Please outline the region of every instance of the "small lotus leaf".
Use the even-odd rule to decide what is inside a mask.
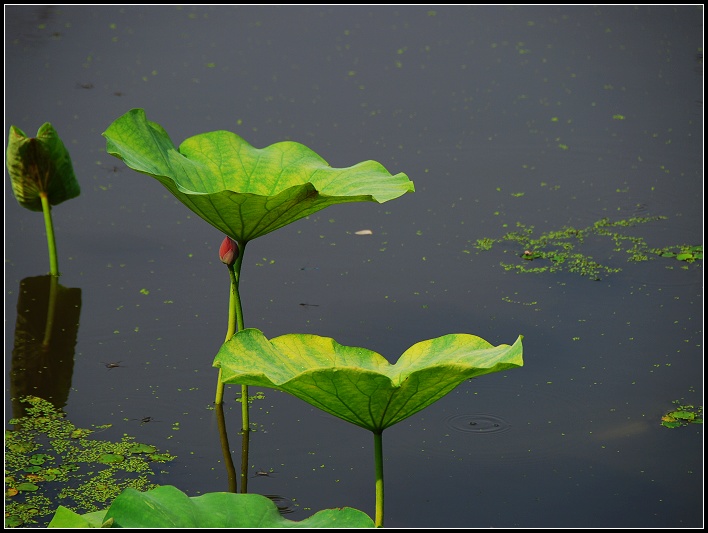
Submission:
[[[40,193],[46,193],[50,205],[56,205],[80,195],[80,188],[75,176],[70,155],[51,123],[45,123],[39,129],[36,137],[29,137],[21,130],[14,126],[10,127],[6,157],[6,164],[11,180],[13,192],[19,204],[32,211],[43,211]]]
[[[104,453],[98,458],[98,462],[108,464],[121,462],[126,459],[123,455],[119,454],[108,453]]]
[[[8,444],[8,448],[12,451],[16,453],[23,453],[31,451],[34,447],[34,444],[30,442],[17,442]]]
[[[213,365],[221,368],[222,382],[268,387],[282,390],[342,419],[375,432],[379,432],[416,413],[441,398],[467,379],[522,366],[522,336],[512,345],[493,346],[482,338],[466,334],[452,334],[417,343],[403,353],[396,364],[392,365],[382,355],[367,349],[340,345],[334,339],[306,334],[288,334],[268,340],[259,329],[249,328],[237,333],[220,348]]]
[[[129,448],[127,452],[134,454],[143,453],[147,453],[149,454],[155,452],[157,448],[154,446],[140,443],[136,443]]]
[[[6,516],[5,521],[5,528],[13,528],[18,527],[24,523],[23,519],[18,516],[10,515],[11,516]]]
[[[693,412],[687,411],[678,410],[670,413],[668,414],[671,416],[676,419],[691,421],[695,418],[695,414]]]
[[[113,122],[103,134],[107,140],[106,149],[109,154],[119,158],[130,168],[155,178],[186,206],[224,234],[243,244],[331,205],[349,202],[375,201],[381,203],[415,190],[413,184],[403,172],[392,176],[381,164],[374,161],[366,161],[347,168],[332,168],[319,155],[300,143],[288,141],[274,144],[262,149],[255,148],[238,135],[227,131],[216,131],[187,138],[177,149],[162,126],[147,120],[144,109],[133,109]]]

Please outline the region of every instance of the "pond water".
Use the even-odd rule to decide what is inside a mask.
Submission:
[[[290,6],[5,6],[5,132],[13,124],[32,136],[45,121],[53,124],[71,154],[82,195],[53,208],[62,286],[74,289],[81,316],[64,318],[79,325],[61,356],[67,365],[49,371],[26,362],[12,370],[22,284],[49,271],[42,215],[20,208],[5,180],[5,421],[17,415],[19,392],[50,396],[79,428],[113,424],[103,437],[128,434],[178,456],[156,472],[155,483],[174,485],[191,496],[230,489],[213,402],[217,374],[211,363],[226,334],[229,277],[217,254],[223,235],[183,206],[154,179],[134,172],[106,153],[102,131],[133,107],[164,127],[176,145],[196,134],[223,129],[236,132],[257,148],[290,139],[306,144],[336,168],[371,159],[410,177],[417,191],[389,202],[335,205],[250,243],[244,259],[241,288],[246,326],[261,329],[269,338],[286,333],[313,333],[379,352],[393,363],[409,345],[449,333],[473,333],[497,346],[524,336],[524,367],[467,381],[429,408],[384,431],[386,527],[696,527],[703,525],[703,426],[665,428],[660,418],[677,404],[703,406],[703,261],[683,262],[644,251],[703,243],[703,6]],[[296,521],[321,509],[350,506],[374,515],[373,439],[370,434],[276,390],[251,388],[252,403],[248,491],[275,497]],[[521,272],[551,262],[524,259],[524,243],[502,239],[511,232],[528,230],[535,240],[570,228],[583,230],[603,219],[638,222],[613,228],[609,236],[590,231],[583,243],[564,235],[569,251],[607,267],[594,277],[568,270]],[[234,462],[241,467],[239,388],[227,385],[224,410]],[[493,239],[490,250],[478,247],[480,239]]]

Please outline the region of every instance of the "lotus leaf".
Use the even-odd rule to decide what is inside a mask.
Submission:
[[[417,343],[403,353],[396,364],[390,364],[382,355],[367,349],[340,345],[334,339],[307,334],[288,334],[268,340],[259,329],[247,328],[237,333],[220,348],[213,365],[220,368],[223,383],[236,383],[280,389],[346,421],[378,433],[425,408],[445,395],[467,379],[522,366],[522,336],[512,345],[493,346],[482,338],[467,334],[451,334]]]
[[[40,195],[45,194],[50,205],[56,205],[80,195],[80,188],[74,172],[70,155],[56,131],[50,123],[45,123],[39,129],[36,137],[29,137],[19,128],[12,125],[9,132],[6,164],[11,180],[13,192],[19,204],[30,210],[41,212],[43,208]]]
[[[129,488],[124,490],[113,502],[103,516],[95,514],[85,515],[94,522],[82,522],[81,517],[66,509],[60,508],[48,527],[90,527],[97,519],[114,527],[131,528],[315,528],[353,528],[374,527],[373,521],[365,513],[349,507],[322,510],[299,522],[286,519],[281,516],[275,503],[267,497],[257,494],[217,492],[191,497],[172,486],[166,485],[144,492]]]
[[[106,151],[119,158],[131,169],[154,177],[185,205],[220,231],[240,243],[245,243],[334,204],[369,201],[382,203],[414,190],[413,184],[403,172],[392,176],[379,162],[366,161],[347,168],[333,168],[317,154],[302,144],[290,141],[279,142],[262,149],[255,148],[238,135],[227,131],[216,131],[189,137],[177,149],[162,126],[147,120],[144,109],[133,109],[113,122],[103,134],[107,140]]]

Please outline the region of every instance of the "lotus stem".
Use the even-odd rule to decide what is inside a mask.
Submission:
[[[228,268],[230,279],[230,292],[229,303],[228,326],[225,338],[225,342],[229,340],[235,333],[238,327],[238,321],[237,316],[239,311],[237,309],[239,306],[238,286],[236,274],[232,266],[228,266]],[[221,380],[221,369],[219,369],[215,402],[219,406],[223,400],[224,385]]]
[[[248,493],[248,458],[249,454],[250,432],[245,430],[242,434],[242,443],[241,466],[241,493]]]
[[[383,464],[383,455],[382,434],[383,430],[378,431],[374,431],[375,472],[376,476],[376,482],[375,491],[376,499],[375,522],[375,527],[383,527],[384,515],[384,487]]]
[[[242,262],[242,254],[246,243],[239,245],[227,237],[220,247],[220,258],[228,267],[230,282],[228,324],[225,342],[231,339],[234,334],[244,328],[243,316],[239,290],[239,281]],[[221,379],[222,371],[220,367],[218,375],[217,388],[215,401],[217,412],[219,416],[219,425],[222,436],[222,450],[227,463],[229,478],[229,487],[232,492],[237,492],[237,485],[234,466],[226,433],[225,422],[223,414],[223,402],[224,384]],[[244,428],[242,444],[241,493],[247,493],[247,477],[248,443],[249,438],[248,429],[249,421],[248,416],[247,387],[242,384],[242,424]]]
[[[50,265],[50,274],[54,276],[59,276],[58,262],[57,255],[55,238],[51,212],[51,206],[46,192],[42,192],[39,194],[41,201],[44,217],[48,246]]]
[[[226,332],[225,342],[229,340],[237,331],[244,329],[244,321],[239,289],[240,274],[246,243],[241,242],[237,244],[236,253],[226,256],[222,256],[222,261],[226,262],[229,271],[230,281],[229,313],[227,333]],[[248,394],[248,385],[241,385],[242,421],[242,431],[248,431],[249,427]],[[221,379],[222,370],[219,369],[215,402],[217,405],[223,402],[224,385]]]
[[[235,310],[237,331],[244,330],[244,321],[239,289],[241,267],[246,246],[246,242],[239,242],[239,256],[231,269],[234,275],[232,283],[235,285],[235,291],[233,292],[235,303],[234,302]],[[249,432],[249,417],[248,388],[247,384],[241,386],[242,432]]]

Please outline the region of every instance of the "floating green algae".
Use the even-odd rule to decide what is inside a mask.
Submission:
[[[684,244],[660,248],[650,247],[643,237],[628,235],[621,231],[645,223],[666,219],[668,217],[656,216],[654,217],[633,217],[612,222],[609,218],[602,218],[590,226],[581,229],[565,226],[560,229],[535,235],[535,227],[517,223],[517,230],[510,232],[498,239],[486,238],[478,239],[474,246],[481,251],[490,250],[494,245],[512,243],[515,248],[505,251],[514,253],[516,261],[512,263],[502,261],[500,265],[506,269],[524,273],[565,272],[575,273],[593,280],[600,280],[602,276],[620,272],[621,268],[608,265],[606,259],[598,260],[592,256],[577,250],[584,245],[597,248],[599,244],[610,243],[612,247],[608,254],[624,253],[628,262],[638,262],[661,258],[674,258],[687,264],[702,259],[702,245],[692,245]]]
[[[677,400],[673,402],[676,407],[662,416],[661,419],[661,425],[668,428],[674,428],[684,426],[691,424],[703,424],[702,415],[703,410],[702,406],[685,405]]]
[[[135,438],[125,435],[120,442],[101,441],[93,437],[94,430],[77,428],[48,401],[29,395],[20,401],[30,404],[24,417],[8,421],[15,429],[5,431],[5,526],[12,527],[35,524],[42,525],[44,516],[47,523],[60,504],[78,512],[91,512],[104,508],[127,487],[144,490],[157,486],[147,479],[154,474],[152,465],[169,461],[175,458],[167,453],[157,454],[154,446],[134,442]]]

